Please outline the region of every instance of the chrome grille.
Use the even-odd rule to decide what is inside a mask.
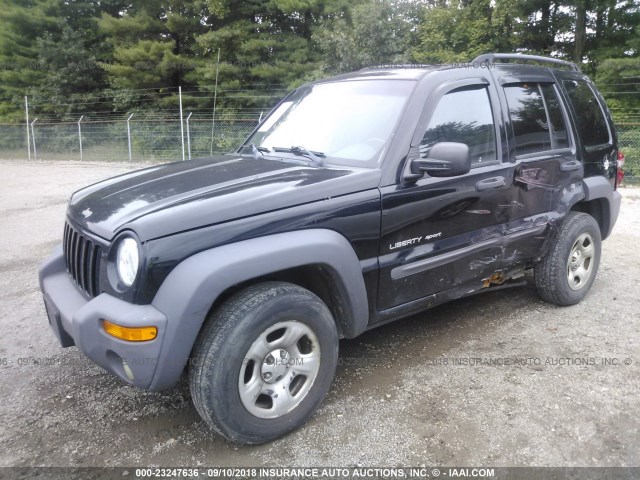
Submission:
[[[67,270],[79,288],[91,297],[95,297],[98,292],[99,267],[102,248],[90,239],[74,228],[69,223],[65,223],[63,244]]]

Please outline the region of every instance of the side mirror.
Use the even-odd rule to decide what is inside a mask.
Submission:
[[[433,145],[430,149],[428,157],[424,159],[419,158],[415,159],[411,162],[411,172],[416,175],[426,173],[430,176],[435,177],[449,177],[463,175],[469,172],[471,167],[471,159],[468,145],[462,143],[452,142],[440,142]]]

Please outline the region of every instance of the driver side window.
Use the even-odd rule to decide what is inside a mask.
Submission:
[[[470,150],[472,167],[497,162],[495,130],[489,96],[486,87],[466,87],[451,91],[441,98],[434,112],[419,148],[421,158],[427,158],[431,147],[437,142],[457,142],[467,144]]]

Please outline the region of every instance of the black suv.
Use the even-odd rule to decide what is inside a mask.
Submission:
[[[94,361],[131,385],[154,391],[174,386],[187,366],[193,402],[204,420],[227,439],[254,444],[275,439],[303,424],[318,407],[331,384],[337,364],[339,339],[356,337],[364,331],[457,298],[523,284],[525,270],[534,269],[536,288],[542,298],[560,306],[578,303],[589,291],[598,270],[602,240],[610,234],[621,204],[616,190],[617,142],[611,117],[599,92],[574,64],[542,57],[488,53],[465,65],[367,69],[302,86],[282,100],[236,153],[148,168],[107,180],[74,193],[69,204],[62,244],[40,270],[40,283],[51,326],[64,347],[75,345]]]

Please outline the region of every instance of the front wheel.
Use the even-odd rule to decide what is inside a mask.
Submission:
[[[599,226],[593,217],[587,214],[579,212],[569,212],[556,231],[552,239],[552,244],[549,252],[534,268],[536,290],[541,298],[554,304],[563,306],[576,304],[582,300],[589,291],[595,279],[599,265],[601,253],[601,236]]]
[[[338,351],[338,335],[334,319],[325,304],[311,292],[295,285],[282,282],[268,282],[247,288],[225,301],[208,319],[194,347],[189,379],[192,398],[201,417],[214,429],[227,438],[237,442],[255,444],[274,440],[297,428],[307,421],[319,405],[330,387],[336,370]]]

